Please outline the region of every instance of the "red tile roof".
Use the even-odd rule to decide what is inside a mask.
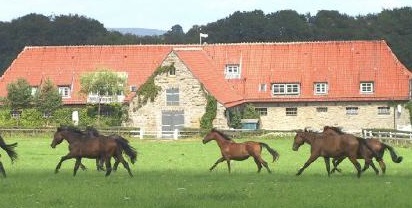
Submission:
[[[154,71],[163,61],[170,52],[174,51],[178,56],[206,88],[219,102],[229,107],[245,102],[322,101],[395,100],[409,100],[409,80],[412,76],[410,71],[405,68],[394,55],[385,41],[331,41],[329,42],[267,43],[213,44],[200,46],[192,45],[139,45],[117,46],[60,46],[26,47],[18,56],[0,79],[0,96],[6,96],[6,85],[20,77],[27,79],[31,85],[38,86],[43,78],[49,77],[57,85],[73,85],[74,92],[70,99],[63,99],[66,104],[86,103],[84,99],[77,93],[80,88],[79,75],[84,72],[105,68],[128,73],[128,85],[140,86]],[[273,96],[270,88],[272,83],[301,83],[301,93],[297,96]],[[239,64],[241,69],[241,79],[224,80],[224,72],[226,64]],[[329,94],[320,96],[313,93],[313,82],[327,82],[329,86]],[[359,94],[359,85],[360,81],[374,81],[374,94]],[[259,92],[259,84],[267,84],[267,92]]]

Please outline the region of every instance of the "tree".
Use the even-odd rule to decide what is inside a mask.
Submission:
[[[32,102],[32,89],[28,82],[24,79],[23,78],[19,78],[14,82],[8,84],[7,87],[7,97],[6,101],[9,106],[14,110],[16,110],[30,107]]]
[[[87,73],[81,75],[80,80],[81,88],[80,93],[87,96],[91,94],[97,96],[98,112],[98,118],[100,117],[101,105],[103,97],[110,97],[114,102],[118,101],[118,95],[126,92],[125,88],[126,86],[126,75],[122,74],[106,69],[96,71]]]
[[[170,29],[172,30],[167,31],[165,35],[164,33],[165,42],[173,44],[180,44],[184,43],[184,41],[185,35],[183,29],[180,25],[175,25]]]
[[[47,120],[46,126],[49,122],[49,116],[51,115],[58,109],[62,106],[62,98],[57,88],[50,79],[46,79],[42,84],[39,89],[36,93],[33,100],[34,100],[34,104],[38,111],[44,114]]]

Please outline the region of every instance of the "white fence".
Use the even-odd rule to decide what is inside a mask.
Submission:
[[[365,138],[376,138],[381,140],[385,140],[397,143],[412,143],[412,132],[402,131],[393,132],[391,131],[376,131],[368,130],[364,130],[362,131],[364,139]]]

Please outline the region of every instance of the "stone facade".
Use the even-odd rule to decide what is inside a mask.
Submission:
[[[343,127],[345,131],[359,132],[364,128],[373,128],[396,129],[396,125],[405,125],[410,124],[409,117],[409,112],[402,104],[395,106],[388,106],[388,102],[315,102],[311,103],[299,103],[255,104],[256,107],[267,109],[267,115],[261,116],[261,128],[264,129],[283,130],[302,129],[308,127],[315,129],[320,130],[326,125]],[[286,108],[297,108],[297,115],[286,115]],[[357,108],[357,113],[350,115],[347,112],[347,107],[353,107]],[[379,112],[378,108],[389,108],[387,112]]]
[[[172,51],[166,58],[162,64],[162,66],[169,66],[174,64],[176,70],[174,76],[167,73],[155,77],[155,84],[162,89],[153,102],[149,102],[145,105],[139,108],[135,107],[137,106],[138,99],[134,98],[130,105],[130,113],[129,111],[130,122],[128,125],[141,128],[147,131],[162,131],[162,112],[167,111],[176,111],[183,112],[184,128],[199,128],[201,118],[204,114],[207,101],[206,99],[205,92],[200,82],[195,78],[191,72]],[[224,114],[225,109],[222,104],[218,103],[217,115],[214,121],[214,125],[221,128],[228,128]],[[179,89],[179,105],[167,105],[166,90],[171,88]]]

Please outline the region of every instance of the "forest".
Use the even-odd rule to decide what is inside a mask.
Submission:
[[[402,63],[412,71],[412,7],[404,7],[391,10],[383,10],[379,13],[353,17],[334,10],[320,10],[315,15],[307,14],[300,14],[293,10],[282,10],[267,14],[260,10],[248,11],[238,11],[226,17],[204,25],[194,25],[185,33],[179,24],[173,25],[165,34],[157,36],[140,36],[129,34],[124,34],[106,29],[103,24],[97,20],[78,15],[47,16],[33,13],[14,19],[9,22],[0,22],[0,74],[2,74],[25,46],[92,45],[154,44],[199,44],[199,33],[207,33],[208,37],[204,39],[208,44],[217,43],[264,42],[287,42],[320,41],[367,40],[385,40]]]

